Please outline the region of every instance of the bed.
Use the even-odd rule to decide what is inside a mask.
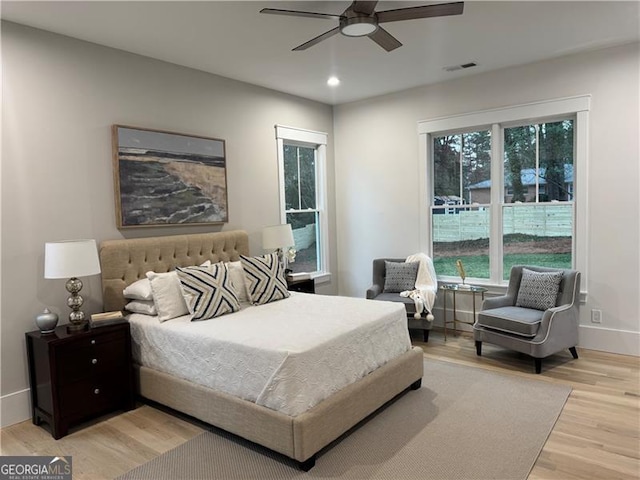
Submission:
[[[138,393],[142,397],[179,411],[280,453],[295,460],[304,471],[314,467],[317,453],[323,448],[383,405],[408,388],[416,389],[420,387],[423,371],[423,357],[421,348],[409,347],[403,351],[399,351],[381,365],[355,381],[322,398],[309,400],[311,407],[284,411],[269,399],[257,401],[251,395],[225,391],[216,386],[188,380],[178,373],[172,374],[172,370],[145,361],[135,365]],[[108,311],[124,309],[126,302],[122,292],[125,287],[144,277],[147,271],[166,272],[179,267],[199,265],[204,262],[237,261],[241,255],[249,255],[248,237],[245,231],[238,231],[105,241],[100,246],[104,308]],[[276,311],[276,315],[286,316],[285,308],[288,302],[293,307],[310,294],[294,293],[289,299],[253,308]],[[242,311],[227,316],[236,316],[234,324],[252,328],[250,313]],[[173,329],[185,329],[204,322],[189,322],[185,319],[169,320]],[[145,316],[132,315],[132,331],[143,332]],[[378,303],[352,298],[346,302],[362,301],[369,308]],[[332,308],[327,304],[315,310],[321,311]],[[313,300],[319,302],[329,302],[331,297]],[[344,337],[342,343],[352,341],[354,337]],[[378,339],[383,339],[386,333],[380,331]],[[367,316],[370,312],[364,310],[362,316]],[[253,341],[261,336],[259,331]],[[141,351],[136,358],[143,356]]]

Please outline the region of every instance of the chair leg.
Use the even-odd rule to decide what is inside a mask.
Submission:
[[[475,341],[476,352],[477,356],[481,356],[482,344],[482,342],[480,341]]]
[[[534,358],[535,366],[535,372],[536,374],[540,374],[541,372],[542,359],[540,358]]]
[[[429,338],[429,334],[430,330],[426,329],[424,329],[423,332],[423,339],[425,343],[427,343]]]
[[[574,359],[578,359],[579,358],[578,355],[576,348],[577,347],[570,347],[569,350],[571,353]]]

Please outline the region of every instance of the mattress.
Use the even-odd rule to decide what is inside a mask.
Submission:
[[[140,364],[255,403],[291,416],[299,415],[347,385],[356,381],[411,348],[404,305],[392,302],[375,302],[363,299],[291,292],[290,298],[259,306],[248,306],[235,313],[200,322],[191,322],[188,315],[161,323],[156,317],[137,314],[130,315],[134,359]]]

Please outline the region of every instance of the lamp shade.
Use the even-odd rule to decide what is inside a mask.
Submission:
[[[56,242],[47,242],[45,245],[45,260],[44,277],[50,279],[66,278],[88,276],[98,274],[101,272],[96,243],[92,238],[87,240],[76,240]]]
[[[291,225],[289,224],[284,224],[265,227],[262,232],[262,241],[264,249],[282,249],[286,247],[290,247],[295,245]]]

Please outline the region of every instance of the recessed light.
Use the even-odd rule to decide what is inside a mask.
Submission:
[[[330,86],[336,86],[340,84],[340,80],[337,77],[333,76],[328,79],[327,84]]]

